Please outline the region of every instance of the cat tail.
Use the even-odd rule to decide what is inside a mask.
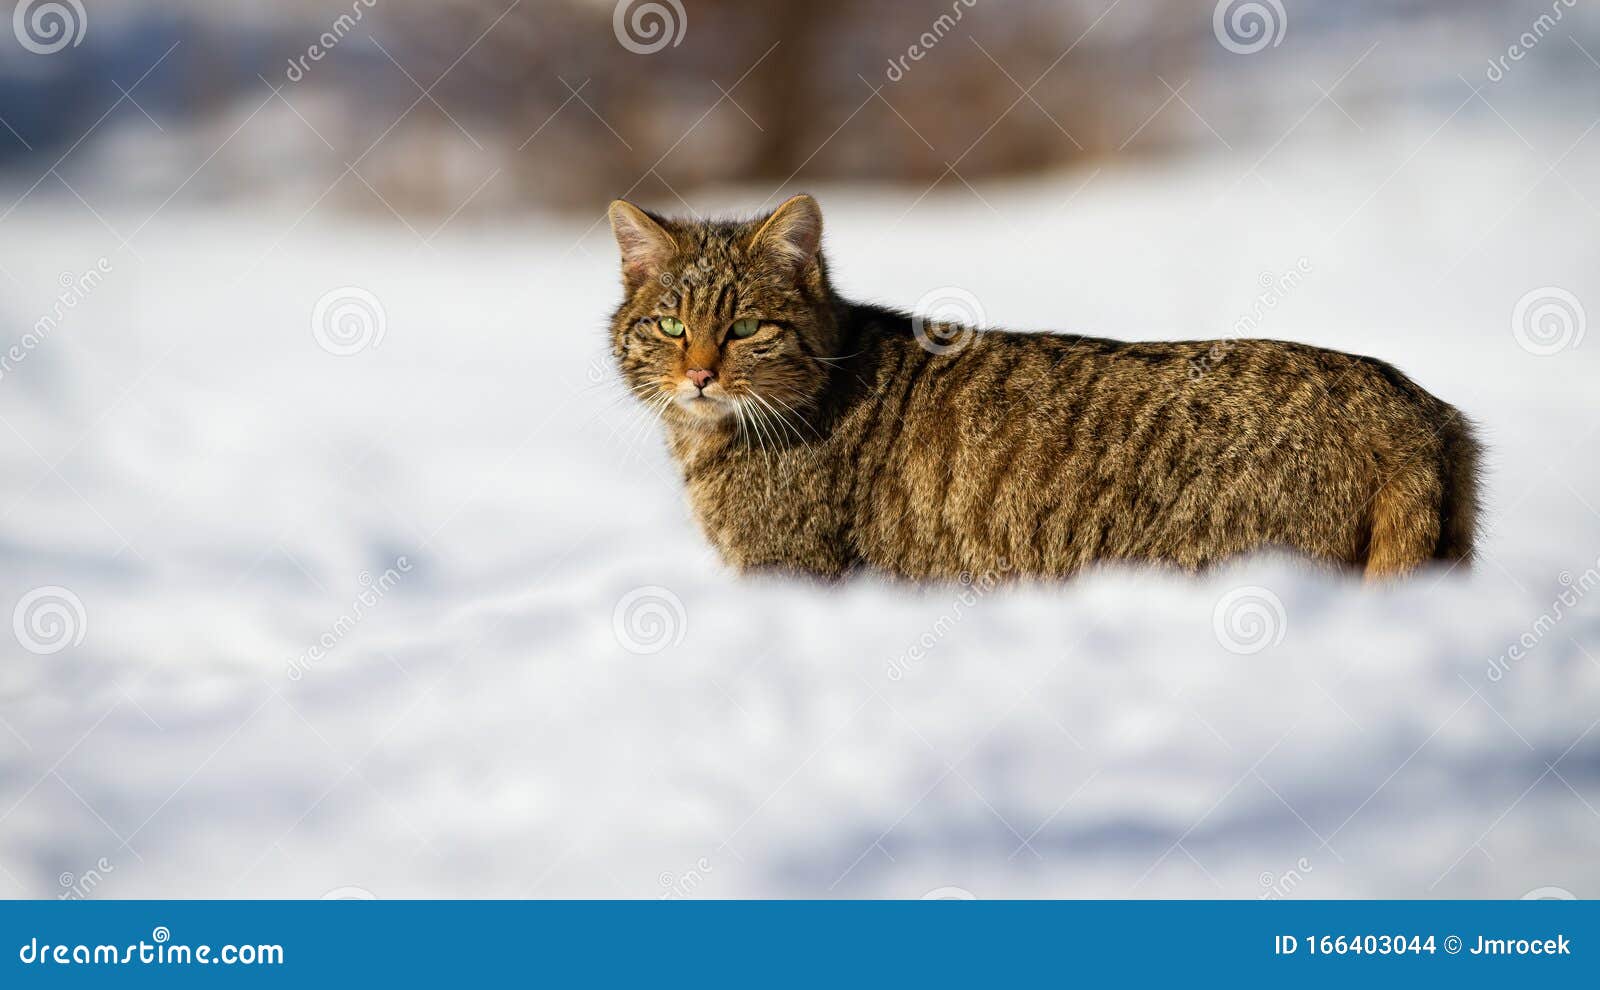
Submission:
[[[1435,559],[1466,564],[1472,561],[1478,535],[1482,448],[1470,421],[1454,407],[1447,407],[1444,426],[1440,433],[1442,444],[1441,476],[1443,492],[1440,509],[1440,534],[1434,555]]]

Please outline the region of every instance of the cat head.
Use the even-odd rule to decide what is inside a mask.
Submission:
[[[707,428],[731,428],[742,419],[792,419],[815,407],[837,347],[836,317],[821,252],[822,216],[815,199],[798,194],[767,215],[747,222],[666,220],[619,199],[610,206],[610,219],[620,250],[625,299],[612,320],[613,351],[628,388],[675,423]]]

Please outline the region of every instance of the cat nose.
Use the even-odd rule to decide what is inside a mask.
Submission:
[[[716,377],[713,371],[705,369],[690,369],[685,372],[686,377],[699,389],[704,390]]]

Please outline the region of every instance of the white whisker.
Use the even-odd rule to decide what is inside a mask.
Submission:
[[[796,409],[774,394],[763,399],[778,403],[783,409],[788,411],[793,417],[810,430],[819,440],[823,439],[822,434]],[[797,436],[802,443],[806,442],[804,437],[800,435],[796,430]]]
[[[810,357],[811,360],[821,363],[841,363],[859,356],[866,352],[863,350],[853,354],[833,357],[823,357],[799,355],[805,357]]]
[[[767,463],[769,472],[771,471],[771,453],[768,448],[768,432],[765,422],[765,417],[760,407],[747,404],[749,400],[745,399],[746,407],[751,415],[751,421],[754,425],[758,436],[761,451],[764,459]]]
[[[635,420],[631,422],[628,429],[629,439],[626,444],[624,455],[624,463],[631,458],[639,444],[650,432],[653,426],[659,423],[666,408],[673,398],[672,391],[663,389],[661,395],[647,402]]]

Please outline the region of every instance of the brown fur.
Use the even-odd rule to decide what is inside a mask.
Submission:
[[[922,328],[908,314],[842,300],[832,292],[820,248],[821,213],[813,200],[800,195],[757,222],[668,221],[618,201],[611,215],[623,254],[626,297],[613,318],[613,350],[628,385],[661,413],[699,525],[728,562],[742,569],[775,568],[836,577],[863,566],[914,580],[986,573],[1058,577],[1104,561],[1156,562],[1193,570],[1256,548],[1284,548],[1381,577],[1406,573],[1432,560],[1468,560],[1475,540],[1479,448],[1463,415],[1381,361],[1289,342],[1261,340],[1131,343],[1074,335]],[[684,378],[690,368],[715,372],[702,398]],[[762,321],[753,337],[734,339],[731,324],[748,317]],[[681,320],[686,332],[676,340],[661,331],[663,316]],[[935,354],[920,338],[952,342],[949,351]]]

